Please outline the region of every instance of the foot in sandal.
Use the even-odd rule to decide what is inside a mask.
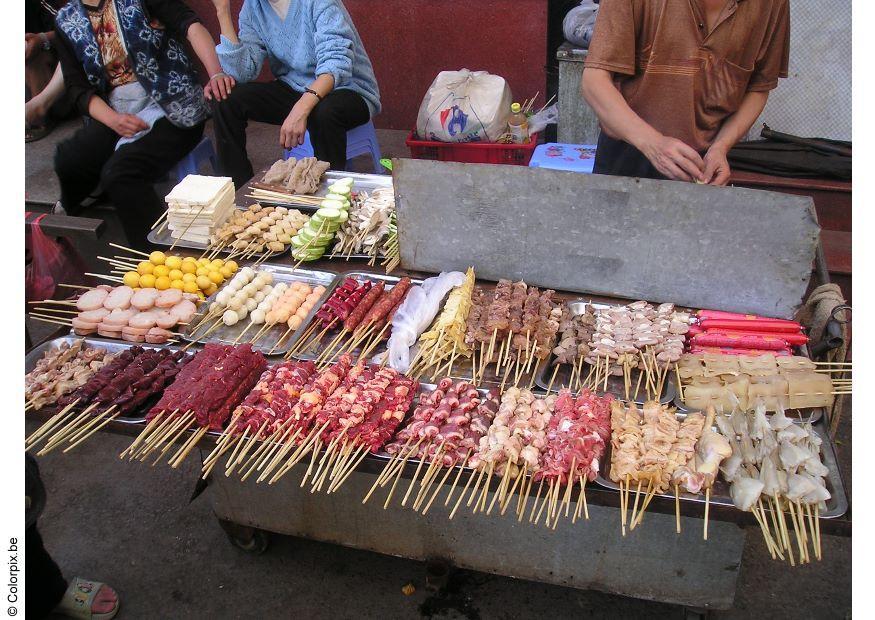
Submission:
[[[59,614],[72,618],[87,620],[109,620],[115,616],[119,607],[119,601],[117,593],[109,586],[100,582],[87,580],[76,577],[69,585],[61,601],[54,611]]]

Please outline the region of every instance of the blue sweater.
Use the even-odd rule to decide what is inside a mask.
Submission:
[[[239,18],[239,43],[235,45],[223,36],[216,50],[223,69],[239,82],[252,81],[257,77],[266,58],[274,76],[288,84],[298,92],[303,92],[320,74],[333,74],[336,89],[347,89],[355,91],[363,97],[373,117],[380,112],[380,96],[372,65],[350,16],[340,0],[291,0],[285,20],[281,20],[267,0],[245,0]]]

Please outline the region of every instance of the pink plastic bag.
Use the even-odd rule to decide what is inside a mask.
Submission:
[[[58,283],[78,284],[86,283],[84,274],[85,270],[85,263],[67,239],[55,239],[50,237],[41,229],[40,222],[47,214],[42,214],[31,223],[30,232],[26,241],[26,250],[30,251],[30,262],[26,264],[25,280],[27,301],[35,301],[54,298]],[[26,213],[27,219],[32,213]]]

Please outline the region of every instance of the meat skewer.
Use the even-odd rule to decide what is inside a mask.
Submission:
[[[29,448],[45,438],[46,442],[39,455],[46,454],[66,442],[71,444],[65,449],[65,453],[85,440],[105,424],[121,415],[126,415],[138,410],[152,397],[162,392],[172,381],[190,359],[183,352],[164,349],[146,349],[136,346],[121,352],[104,365],[78,388],[60,397],[56,404],[72,414],[65,425],[44,431],[42,436],[31,440]]]
[[[38,410],[54,404],[60,397],[81,386],[113,357],[103,348],[86,345],[82,339],[71,343],[64,342],[56,349],[46,351],[32,371],[25,376],[26,410]]]
[[[176,469],[208,430],[220,431],[225,427],[232,410],[255,385],[266,367],[266,360],[262,354],[252,349],[250,345],[223,345],[208,343],[179,374],[176,380],[164,393],[161,399],[147,414],[147,421],[160,420],[154,428],[147,427],[123,454],[130,453],[132,458],[145,459],[153,450],[162,449],[155,462],[159,461],[178,438],[188,429],[195,430],[190,437],[169,459],[171,467]],[[144,444],[143,449],[135,452],[140,443]]]

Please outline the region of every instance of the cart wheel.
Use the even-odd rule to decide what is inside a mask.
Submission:
[[[231,544],[243,551],[256,555],[263,553],[269,545],[270,536],[267,531],[251,527],[238,524],[220,519],[219,523],[225,532]]]
[[[238,537],[232,534],[228,534],[229,541],[236,547],[241,550],[254,555],[259,555],[265,552],[269,545],[270,538],[269,533],[263,530],[254,529],[251,536],[247,539]]]
[[[702,608],[692,607],[684,607],[684,616],[685,620],[707,620],[711,618],[711,614],[710,610]]]

